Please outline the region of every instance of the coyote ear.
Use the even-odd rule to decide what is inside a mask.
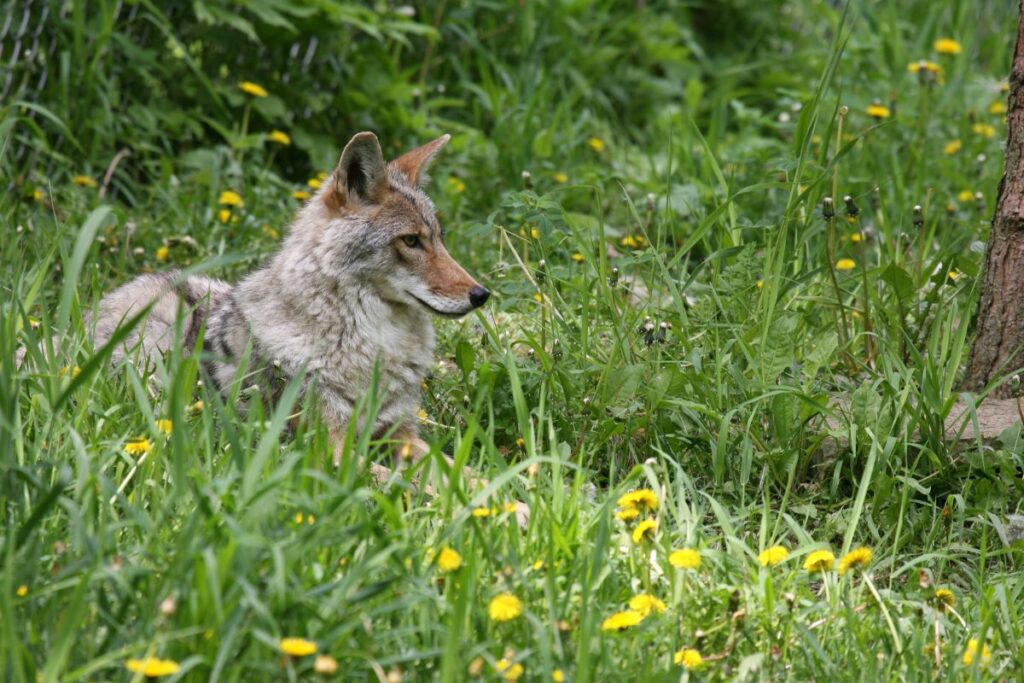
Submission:
[[[331,208],[339,209],[353,202],[368,204],[380,203],[387,188],[386,168],[378,138],[371,132],[361,132],[352,137],[345,147],[330,180],[330,186],[325,196],[325,200]]]
[[[420,147],[410,151],[390,162],[389,166],[403,174],[412,185],[423,187],[428,181],[427,171],[434,157],[445,145],[450,139],[451,135],[445,134],[439,138]]]

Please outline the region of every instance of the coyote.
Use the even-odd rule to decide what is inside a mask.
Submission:
[[[223,393],[236,379],[240,360],[248,351],[251,366],[289,378],[305,373],[307,389],[315,392],[334,445],[334,464],[339,464],[343,438],[357,402],[366,394],[377,367],[380,408],[374,425],[357,425],[379,436],[390,431],[414,459],[430,450],[417,436],[417,414],[422,383],[432,364],[435,337],[431,315],[458,318],[485,304],[490,295],[446,250],[434,206],[423,190],[431,161],[451,137],[443,136],[386,164],[376,135],[362,131],[348,142],[332,175],[299,211],[277,252],[260,268],[234,285],[212,278],[171,273],[140,276],[102,298],[95,319],[95,345],[107,344],[118,326],[148,305],[153,305],[148,316],[114,353],[115,360],[137,348],[141,360],[166,351],[180,340],[186,352],[194,348],[203,329],[203,366]],[[370,469],[376,479],[387,478],[389,470],[377,464]]]

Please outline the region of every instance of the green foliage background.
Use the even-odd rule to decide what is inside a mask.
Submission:
[[[1020,507],[1024,450],[1016,427],[994,443],[951,444],[942,425],[959,397],[955,384],[970,338],[978,275],[1002,164],[1005,92],[1017,15],[1011,4],[960,0],[748,2],[437,2],[408,5],[336,1],[139,2],[22,0],[0,12],[0,213],[9,233],[0,250],[0,679],[15,681],[128,680],[123,660],[152,653],[181,663],[178,680],[313,680],[312,660],[280,657],[278,638],[305,635],[342,663],[341,680],[497,680],[502,658],[524,665],[524,680],[607,680],[881,680],[1013,680],[1022,662]],[[375,130],[391,157],[446,132],[453,135],[430,185],[454,253],[496,295],[479,318],[440,324],[439,363],[424,395],[430,440],[492,479],[486,492],[455,485],[438,497],[370,484],[365,465],[387,449],[355,435],[341,471],[323,466],[331,449],[311,410],[295,433],[282,434],[301,397],[243,415],[203,386],[196,359],[172,354],[150,381],[127,366],[104,372],[106,350],[92,348],[81,316],[108,289],[141,272],[184,266],[233,280],[272,253],[309,180],[331,169],[350,135]],[[615,513],[618,495],[637,486],[658,492],[656,539],[638,548]],[[862,544],[875,550],[868,575],[807,575],[798,565],[815,548],[843,553]],[[622,634],[605,633],[600,624],[641,591],[659,595],[669,610]],[[525,615],[505,625],[487,619],[487,601],[504,590],[522,597]],[[520,531],[507,513],[471,515],[514,499],[531,504],[531,525]],[[684,574],[666,561],[679,546],[699,549],[703,567]],[[443,545],[458,550],[465,566],[442,576],[430,560]],[[759,568],[757,553],[779,542],[793,554],[780,568]],[[987,667],[965,664],[963,653],[972,637],[992,649]],[[672,661],[683,646],[701,650],[706,666],[689,672]],[[145,459],[123,450],[138,435],[156,444]],[[933,590],[952,587],[956,611],[940,608]],[[245,206],[226,209],[217,201],[225,189],[240,193]],[[939,38],[959,41],[960,54],[937,53]],[[265,99],[243,93],[241,81],[265,87]],[[822,216],[823,198],[834,198],[835,221]],[[267,139],[274,129],[290,135],[289,146]],[[56,334],[59,354],[38,352]],[[28,348],[27,364],[15,366],[16,348]],[[876,101],[889,115],[868,116]]]

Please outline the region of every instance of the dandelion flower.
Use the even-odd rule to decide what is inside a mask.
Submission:
[[[999,90],[1003,93],[1009,93],[1009,85],[1008,80],[1004,80],[999,83]]]
[[[627,522],[635,520],[640,515],[640,511],[635,508],[628,508],[616,511],[616,518],[622,521]]]
[[[873,553],[871,549],[867,547],[859,547],[844,555],[840,561],[838,570],[840,575],[844,574],[849,570],[864,569],[869,565],[873,557]]]
[[[667,559],[672,566],[680,569],[693,570],[699,568],[701,561],[701,557],[698,551],[690,548],[686,548],[673,551]]]
[[[638,489],[622,495],[617,502],[618,507],[623,508],[629,508],[634,507],[643,510],[657,510],[659,505],[658,498],[654,491],[647,489]]]
[[[949,271],[948,275],[949,279],[956,281],[958,279],[964,274],[957,269],[954,268]]]
[[[491,509],[485,506],[481,506],[473,509],[472,513],[471,513],[473,517],[482,518],[487,517],[491,515]]]
[[[293,657],[299,657],[311,655],[317,653],[317,646],[315,642],[303,638],[295,637],[288,637],[281,639],[279,645],[280,652]]]
[[[604,631],[623,631],[629,628],[640,624],[644,617],[637,611],[631,609],[618,612],[610,616],[603,621],[601,628]]]
[[[868,115],[876,119],[883,119],[891,117],[891,112],[889,108],[883,105],[876,103],[867,106],[866,112]]]
[[[440,571],[445,572],[450,572],[457,571],[462,565],[462,556],[456,551],[446,546],[441,549],[437,559],[437,566]]]
[[[595,152],[600,153],[604,151],[606,146],[604,141],[598,137],[590,137],[587,142],[588,146]]]
[[[96,188],[98,185],[97,181],[91,177],[83,175],[76,175],[71,179],[73,184],[78,186],[92,188]]]
[[[521,601],[514,595],[506,592],[495,596],[490,602],[488,608],[488,613],[491,620],[498,622],[502,622],[509,621],[518,617],[522,614],[523,606]]]
[[[843,271],[848,271],[854,269],[856,266],[856,262],[852,259],[847,258],[843,258],[838,260],[835,265],[836,269]]]
[[[965,666],[970,666],[974,663],[978,656],[979,644],[978,640],[973,638],[968,641],[967,646],[962,657],[962,661]],[[991,662],[992,656],[991,650],[987,644],[982,644],[980,654],[980,666],[985,667]]]
[[[926,60],[919,60],[915,62],[911,62],[908,66],[908,71],[915,74],[923,71],[927,73],[932,73],[937,75],[941,74],[943,70],[942,66],[934,62]]]
[[[519,663],[511,663],[507,658],[502,658],[495,663],[495,667],[505,680],[510,681],[516,681],[524,674],[524,667]]]
[[[16,593],[17,597],[24,597],[28,594],[28,589],[27,585],[23,584],[16,588]]]
[[[577,263],[582,263],[585,259],[582,253],[576,252],[571,255],[571,259]]]
[[[561,184],[568,183],[569,177],[566,173],[558,172],[553,175],[553,179],[556,183]]]
[[[280,145],[287,146],[291,144],[291,137],[286,133],[279,130],[273,130],[268,134],[267,139]]]
[[[44,200],[45,196],[43,192],[37,188],[32,191],[32,198],[37,202],[41,202]]]
[[[448,181],[449,187],[454,193],[459,194],[465,191],[467,186],[465,182],[461,179],[455,176],[451,176]]]
[[[222,209],[217,213],[219,222],[223,224],[227,224],[231,218],[231,211],[228,209]]]
[[[863,238],[862,234],[858,232],[854,232],[849,237],[851,242],[856,243],[860,243]]]
[[[179,672],[180,666],[175,662],[171,660],[164,660],[152,657],[148,657],[143,659],[130,659],[126,661],[125,665],[128,670],[133,673],[141,674],[147,678],[156,678],[173,675]]]
[[[1007,113],[1007,108],[1006,103],[1000,100],[992,102],[989,108],[989,113],[995,115],[1002,115]]]
[[[338,663],[336,659],[328,655],[318,655],[314,662],[313,668],[315,673],[323,675],[330,675],[336,673],[338,668]]]
[[[665,603],[656,597],[648,594],[639,594],[630,599],[629,604],[630,609],[640,613],[643,618],[654,612],[660,614],[664,613],[666,609]]]
[[[787,559],[789,553],[785,547],[780,545],[775,545],[761,552],[758,556],[758,560],[761,566],[768,567],[774,566],[782,562]]]
[[[809,554],[805,560],[803,567],[806,572],[823,572],[831,570],[835,560],[835,556],[829,550],[818,550]]]
[[[257,98],[264,98],[268,96],[268,92],[261,86],[252,82],[246,81],[238,83],[238,87],[245,93]]]
[[[972,190],[967,189],[958,193],[957,197],[958,201],[963,202],[968,202],[973,200],[975,196]]]
[[[244,203],[243,199],[239,193],[231,190],[223,190],[219,196],[218,203],[226,206],[243,207]]]
[[[995,129],[992,125],[981,123],[975,123],[972,128],[972,132],[986,138],[993,138],[995,135]]]
[[[165,262],[169,258],[170,250],[165,244],[157,249],[155,253],[155,257],[158,262]]]
[[[648,519],[639,523],[632,533],[632,539],[634,543],[639,545],[646,540],[652,540],[657,529],[657,523],[653,520]]]
[[[934,597],[940,608],[944,610],[948,607],[954,606],[955,602],[955,595],[950,589],[944,588],[939,588],[934,592]]]
[[[307,200],[311,197],[310,193],[304,190],[296,190],[291,193],[292,197],[301,201]]]
[[[159,431],[163,433],[168,435],[172,432],[173,426],[172,420],[168,419],[161,419],[156,421],[156,426]]]
[[[140,437],[129,440],[125,445],[123,450],[130,455],[144,455],[150,452],[152,448],[152,442],[147,438]]]
[[[560,669],[556,669],[552,671],[551,678],[554,683],[565,683],[566,678],[564,672]]]
[[[940,38],[934,42],[934,48],[938,53],[952,55],[960,54],[962,51],[962,45],[957,41],[950,38]]]
[[[675,663],[683,666],[688,670],[693,670],[702,666],[704,662],[703,658],[697,650],[690,648],[685,648],[676,652],[674,656]]]
[[[957,139],[948,142],[945,144],[943,150],[945,155],[953,155],[957,153],[961,150],[963,146],[961,140]]]

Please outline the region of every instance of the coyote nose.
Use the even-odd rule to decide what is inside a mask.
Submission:
[[[483,305],[488,299],[490,295],[490,292],[481,286],[477,286],[470,290],[469,295],[470,302],[475,309]]]

